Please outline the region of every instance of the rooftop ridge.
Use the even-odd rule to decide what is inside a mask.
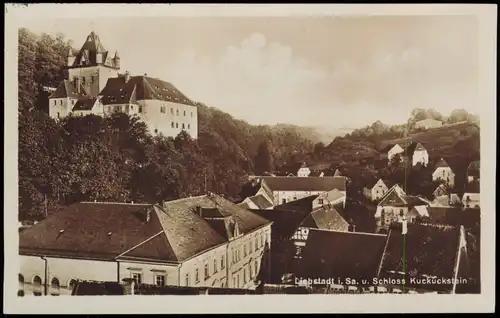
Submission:
[[[386,237],[389,235],[385,234],[376,233],[364,232],[350,232],[334,230],[325,229],[311,228],[310,231],[323,231],[341,233],[351,234],[366,235],[377,236]]]

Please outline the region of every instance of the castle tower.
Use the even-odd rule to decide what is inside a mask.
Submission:
[[[117,52],[113,58],[111,52],[106,50],[100,40],[98,35],[92,31],[87,37],[84,43],[78,52],[74,55],[71,50],[68,54],[68,72],[70,82],[74,82],[78,78],[87,91],[93,96],[97,96],[106,84],[108,79],[113,77],[117,77],[120,66],[119,56],[116,60]]]
[[[115,54],[114,58],[113,58],[115,66],[119,69],[120,67],[120,58],[117,50],[115,53]]]

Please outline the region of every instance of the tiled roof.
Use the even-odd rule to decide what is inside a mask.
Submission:
[[[356,279],[367,279],[371,282],[374,277],[376,277],[381,256],[383,252],[386,240],[386,235],[351,232],[342,232],[312,229],[309,232],[306,244],[302,256],[302,261],[297,274],[298,277],[309,278],[338,278],[343,279],[347,278]]]
[[[349,226],[348,222],[343,218],[335,208],[326,206],[316,208],[316,209],[308,215],[301,225],[305,227],[321,229],[327,230],[342,231],[346,231]]]
[[[90,259],[113,260],[118,257],[122,259],[136,258],[172,262],[181,262],[199,253],[224,243],[228,238],[220,234],[220,226],[214,224],[214,220],[207,220],[197,214],[197,206],[208,208],[216,208],[223,218],[232,218],[237,222],[241,233],[247,233],[269,223],[269,221],[218,196],[212,195],[177,200],[168,202],[162,207],[156,205],[109,203],[77,203],[20,233],[20,251],[27,254],[75,257]],[[146,221],[147,211],[150,211],[150,220]]]
[[[195,106],[195,104],[170,83],[158,79],[145,76],[131,76],[127,83],[125,80],[125,76],[120,76],[118,77],[108,79],[106,85],[100,93],[104,105],[119,104],[141,100],[157,100],[166,101],[193,106]]]
[[[79,111],[92,110],[97,100],[97,98],[93,97],[95,98],[82,98],[77,101],[72,110],[75,111]]]
[[[311,195],[313,196],[309,196],[296,200],[281,204],[274,207],[274,210],[289,211],[303,211],[312,212],[313,202],[317,197],[318,199],[318,195]]]
[[[90,96],[83,85],[80,86],[80,93],[78,93],[76,88],[75,83],[68,80],[63,80],[59,85],[55,91],[49,96],[49,99],[58,98],[69,98],[67,97],[78,99],[87,97],[91,97]]]
[[[75,59],[72,66],[81,66],[79,65],[93,66],[101,64],[111,67],[116,67],[116,62],[111,56],[109,52],[105,49],[100,40],[97,34],[91,32],[87,37],[85,42],[75,56],[74,55]],[[98,53],[102,54],[102,63],[97,63],[97,55]],[[72,56],[72,52],[69,52],[68,56]],[[117,53],[114,57],[118,57]]]
[[[478,160],[476,161],[474,161],[469,164],[467,172],[468,176],[477,177],[481,176],[480,175],[480,161]]]
[[[259,194],[248,198],[251,201],[260,209],[264,209],[269,208],[273,206],[273,203],[268,200],[265,196]]]
[[[454,273],[456,258],[460,240],[460,228],[455,227],[435,226],[415,224],[407,224],[407,232],[405,236],[401,234],[401,224],[392,226],[388,233],[387,244],[382,259],[379,278],[401,278],[401,274],[404,270],[407,279],[414,277],[422,278],[427,276],[443,278],[450,278],[454,277]],[[450,288],[450,286],[442,285],[433,287],[446,289]]]
[[[306,210],[270,210],[251,210],[255,213],[273,222],[272,227],[271,234],[273,238],[284,238],[288,239],[292,236],[303,221],[310,212]]]
[[[242,203],[238,203],[237,206],[238,206],[245,209],[250,209],[250,206],[245,202],[240,202]]]
[[[329,191],[322,194],[320,196],[329,202],[335,202],[340,199],[346,196],[343,193],[336,189],[331,190],[333,191]]]
[[[150,222],[145,222],[146,211],[153,209],[153,205],[108,203],[76,203],[25,230],[20,234],[19,243],[20,250],[29,253],[41,253],[45,255],[79,257],[111,260],[127,250],[163,231],[157,213],[151,212]]]
[[[480,221],[480,208],[466,208],[464,209],[460,207],[437,207],[427,207],[429,214],[429,219],[431,223],[455,226],[457,227],[462,225],[466,228],[471,228],[479,225]]]
[[[345,177],[306,177],[308,178],[300,177],[263,177],[262,179],[269,187],[273,191],[329,191],[335,189],[342,191],[346,191],[346,181]]]
[[[442,158],[437,162],[437,163],[435,167],[435,169],[442,167],[448,167],[448,168],[450,167],[446,161]]]

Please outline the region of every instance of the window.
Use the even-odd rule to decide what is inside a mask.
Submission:
[[[54,278],[51,280],[50,293],[52,296],[59,296],[60,292],[60,283],[58,279],[56,278]]]
[[[57,105],[57,100],[54,100],[54,105]]]
[[[142,284],[142,273],[139,273],[135,272],[137,273],[132,273],[132,277],[136,282],[138,285]]]
[[[142,106],[139,106],[138,111],[140,113],[142,113]]]
[[[183,115],[186,116],[186,111],[185,112],[184,110]]]
[[[130,110],[133,110],[134,109],[132,104],[131,106],[130,104]]]
[[[200,281],[199,274],[199,270],[200,269],[196,268],[195,273],[195,283],[198,283]]]
[[[71,102],[73,106],[75,104],[75,100],[72,99]]]
[[[178,123],[175,124],[176,128],[178,128]]]
[[[225,267],[225,259],[224,255],[222,255],[221,260],[221,269],[224,269]]]
[[[247,281],[247,272],[246,268],[247,267],[243,268],[243,283],[246,283]]]
[[[77,280],[72,279],[68,282],[68,286],[67,286],[69,290],[73,290],[74,285],[75,287],[76,281]]]
[[[286,203],[286,199],[282,199],[282,204],[285,204]]]
[[[33,295],[36,296],[41,296],[42,294],[42,281],[40,277],[39,276],[35,276],[33,280]]]
[[[182,129],[185,129],[185,124],[183,122],[182,127]]]
[[[188,129],[190,129],[190,124],[187,125]]]
[[[158,133],[158,129],[154,129],[154,133]]]
[[[185,277],[185,286],[189,286],[189,274],[186,274]]]
[[[57,113],[57,117],[59,120],[60,116],[60,113],[58,111]]]
[[[259,261],[255,260],[255,265],[254,263],[255,271],[255,275],[257,276],[259,272],[258,262]]]
[[[191,112],[191,117],[193,117],[193,112]]]
[[[235,288],[239,287],[237,285],[237,278],[235,275],[233,278],[233,287]]]
[[[165,286],[165,281],[166,281],[165,277],[166,278],[164,274],[157,274],[159,275],[155,275],[155,285],[157,286],[161,286],[161,287]]]
[[[323,199],[319,199],[318,202],[321,206],[323,203]]]
[[[296,198],[294,195],[293,200],[297,200],[297,196]]]
[[[60,100],[60,105],[63,105],[63,100]]]
[[[172,128],[176,127],[175,126],[174,122],[172,122],[171,125]]]
[[[161,113],[165,113],[166,111],[164,106],[161,106],[160,111]]]
[[[176,113],[177,117],[179,114],[179,110],[177,108]]]
[[[18,296],[24,296],[24,276],[22,274],[18,274],[19,285],[18,288]]]
[[[403,209],[400,209],[400,216],[403,216],[404,214],[404,213]]]
[[[210,275],[209,274],[209,265],[207,264],[205,264],[204,269],[204,278],[207,279],[208,279]]]
[[[86,80],[86,77],[82,77],[82,84],[85,84]]]
[[[214,261],[213,272],[214,274],[217,273],[218,269],[217,268],[217,261],[215,258]]]

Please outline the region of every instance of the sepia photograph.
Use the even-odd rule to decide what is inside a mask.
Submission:
[[[217,312],[373,312],[494,311],[494,268],[496,68],[496,13],[492,5],[414,5],[348,5],[288,5],[233,5],[14,4],[6,5],[5,115],[5,231],[6,260],[4,300],[9,299],[12,312],[83,313],[130,313]],[[74,297],[70,296],[159,296],[128,301],[126,297]],[[77,308],[90,300],[100,304],[92,309]],[[192,295],[221,296],[196,298],[200,308],[193,308]]]

